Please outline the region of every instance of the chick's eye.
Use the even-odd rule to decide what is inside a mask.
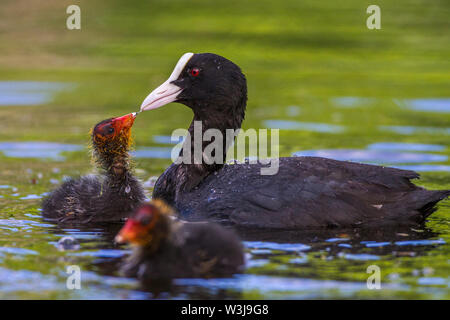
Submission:
[[[108,127],[110,128],[107,128],[106,132],[109,134],[115,133],[114,132],[114,128],[112,127]]]
[[[190,72],[191,75],[195,77],[196,77],[200,74],[200,70],[197,68],[192,68]]]

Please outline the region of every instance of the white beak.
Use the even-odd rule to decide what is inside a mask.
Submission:
[[[172,82],[178,79],[181,73],[185,67],[187,63],[192,57],[195,54],[191,53],[185,53],[179,60],[169,78],[165,82],[150,93],[144,100],[140,108],[141,112],[142,111],[150,110],[158,108],[174,101],[182,90],[183,89],[171,83]]]

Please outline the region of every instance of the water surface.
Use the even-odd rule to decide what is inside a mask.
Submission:
[[[325,298],[336,299],[450,299],[449,277],[450,265],[450,200],[443,201],[424,225],[366,230],[306,230],[296,231],[238,230],[246,249],[246,271],[226,279],[178,279],[169,287],[143,287],[136,280],[120,276],[117,270],[130,251],[128,246],[116,246],[112,241],[121,224],[62,227],[43,221],[39,204],[47,193],[67,178],[94,172],[87,148],[90,128],[102,120],[136,111],[147,94],[166,80],[178,58],[185,52],[215,52],[231,59],[241,67],[248,81],[248,102],[243,128],[280,128],[280,156],[314,155],[386,165],[419,171],[422,179],[413,182],[429,189],[450,189],[449,40],[445,31],[449,14],[444,2],[416,1],[384,1],[382,9],[392,17],[380,30],[368,30],[364,24],[365,5],[358,0],[336,1],[259,0],[256,6],[244,1],[198,1],[190,7],[178,1],[155,0],[151,1],[83,1],[82,10],[85,14],[81,32],[67,30],[62,20],[67,6],[64,1],[27,1],[26,15],[21,1],[10,1],[0,11],[0,231],[0,299],[165,299],[169,298],[242,299],[266,298],[283,299]],[[135,149],[133,163],[137,177],[146,182],[146,194],[150,197],[155,180],[170,164],[170,153],[174,144],[170,139],[173,129],[188,128],[193,111],[179,104],[172,105],[140,114],[133,127]],[[67,266],[78,265],[82,272],[82,290],[67,290]],[[369,290],[366,285],[368,267],[374,265],[381,269],[381,290]],[[75,238],[76,244],[71,248],[60,244],[63,237]]]

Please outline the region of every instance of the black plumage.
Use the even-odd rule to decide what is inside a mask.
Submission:
[[[129,156],[128,152],[131,144],[131,128],[136,114],[130,114],[122,117],[105,120],[96,125],[92,131],[92,146],[93,160],[100,171],[98,175],[89,175],[74,179],[70,179],[54,190],[43,201],[42,206],[44,218],[61,223],[82,223],[119,221],[129,215],[145,198],[144,191],[138,179],[133,176],[130,170]]]
[[[206,219],[222,223],[259,228],[284,228],[289,229],[327,227],[361,227],[420,223],[435,210],[435,204],[449,195],[450,191],[431,191],[415,186],[409,179],[417,178],[418,174],[414,172],[385,167],[346,162],[314,157],[300,157],[296,158],[280,158],[280,166],[278,174],[274,176],[265,176],[260,174],[261,164],[242,164],[228,165],[206,177],[199,185],[191,190],[179,193],[175,199],[177,207],[183,214],[183,218],[193,221],[201,221]],[[173,195],[165,175],[159,181],[153,196]],[[176,177],[178,167],[174,165],[166,171],[171,178]]]
[[[420,223],[435,210],[435,204],[450,195],[450,190],[432,191],[414,185],[410,180],[420,177],[417,173],[398,169],[313,157],[280,158],[278,174],[272,175],[260,175],[261,164],[235,164],[231,165],[213,164],[172,164],[158,179],[152,196],[163,199],[177,208],[185,219],[196,221],[201,220],[210,220],[244,226],[263,228],[293,228],[371,226],[393,224]],[[165,103],[160,103],[159,92],[168,85],[164,84],[147,97],[142,106],[142,110],[154,109],[172,101],[184,104],[193,110],[194,118],[189,129],[192,149],[194,144],[194,121],[202,121],[202,133],[209,129],[219,129],[225,138],[227,129],[239,129],[244,118],[247,96],[246,80],[239,67],[230,61],[218,55],[206,53],[192,55],[178,75],[170,84],[179,88],[171,99],[166,98]],[[223,159],[229,146],[223,143]],[[203,144],[203,150],[210,142],[206,140]]]

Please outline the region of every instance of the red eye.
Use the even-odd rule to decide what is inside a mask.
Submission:
[[[198,68],[193,68],[192,70],[191,68],[190,74],[195,77],[199,75],[200,71]]]

